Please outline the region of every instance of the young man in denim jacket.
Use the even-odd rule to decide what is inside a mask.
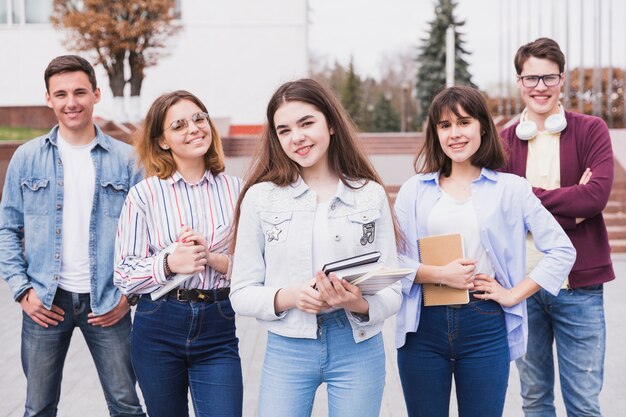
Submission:
[[[23,310],[21,358],[27,381],[27,390],[24,416],[56,416],[60,394],[63,366],[74,328],[79,327],[84,335],[97,369],[111,416],[144,416],[135,389],[135,378],[130,361],[129,346],[131,323],[129,302],[113,284],[113,257],[117,221],[128,189],[140,179],[131,156],[132,148],[104,134],[92,121],[93,106],[101,99],[93,68],[85,59],[73,55],[54,58],[45,70],[46,100],[59,122],[50,132],[19,147],[12,158],[7,172],[0,209],[0,273],[10,286],[14,297]]]
[[[605,327],[603,301],[603,284],[615,278],[607,232],[602,213],[608,200],[614,176],[613,156],[608,128],[601,118],[565,111],[559,102],[564,76],[565,57],[556,42],[547,38],[541,38],[519,48],[515,60],[521,97],[526,106],[519,122],[500,133],[511,153],[506,171],[528,178],[536,195],[564,229],[577,251],[576,261],[566,281],[566,285],[556,297],[541,290],[528,299],[529,341],[526,355],[517,361],[520,374],[525,417],[555,417],[553,343],[556,342],[561,388],[568,416],[601,417],[599,397],[603,382],[605,343]],[[537,250],[529,237],[527,248],[527,269],[538,262]]]

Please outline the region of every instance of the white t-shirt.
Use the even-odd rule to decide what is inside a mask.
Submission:
[[[546,131],[542,131],[533,139],[528,141],[528,149],[526,173],[526,177],[531,186],[549,190],[560,188],[560,133],[550,133]],[[531,233],[528,233],[526,244],[526,274],[530,273],[543,257],[543,253],[539,252],[536,248]]]
[[[89,227],[95,188],[95,169],[91,155],[91,151],[96,143],[96,139],[85,145],[75,146],[69,143],[58,134],[57,142],[63,169],[64,192],[63,199],[62,242],[61,267],[59,287],[67,291],[78,293],[89,293],[91,288],[90,277],[89,240]]]
[[[313,276],[317,271],[321,270],[324,265],[333,261],[338,260],[333,258],[332,248],[333,244],[328,225],[328,216],[330,201],[318,204],[316,209],[312,240],[312,252]]]
[[[479,228],[474,206],[471,198],[464,201],[460,201],[456,200],[442,190],[442,196],[433,207],[427,220],[427,229],[429,235],[438,235],[445,234],[460,233],[462,237],[464,253],[465,258],[477,260],[475,274],[483,273],[494,278],[495,271],[487,254],[480,241]]]

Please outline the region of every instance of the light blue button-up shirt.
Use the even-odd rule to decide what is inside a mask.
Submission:
[[[44,306],[50,310],[58,286],[61,263],[64,176],[62,163],[57,146],[58,125],[48,134],[32,140],[19,147],[12,158],[7,171],[0,208],[0,273],[10,286],[15,298],[31,287],[34,289]],[[113,263],[115,236],[119,215],[128,190],[141,179],[132,157],[132,147],[107,136],[96,126],[96,144],[91,151],[96,183],[89,225],[83,225],[89,228],[89,252],[91,279],[91,309],[97,315],[102,315],[114,308],[119,302],[121,294],[113,284]]]
[[[480,175],[471,185],[471,194],[480,233],[480,241],[495,271],[495,277],[503,287],[510,289],[525,278],[525,241],[527,232],[531,230],[537,249],[545,255],[537,266],[529,273],[530,278],[543,288],[556,296],[574,263],[576,252],[569,239],[561,227],[535,196],[526,180],[511,174],[499,173],[483,168]],[[400,265],[418,270],[420,265],[417,243],[418,239],[428,236],[427,227],[428,216],[441,195],[438,173],[417,174],[404,184],[397,195],[395,209],[400,227],[406,238],[406,247],[400,255]],[[403,301],[397,318],[396,347],[403,347],[408,332],[416,332],[419,323],[422,301],[421,285],[408,278],[403,280]],[[528,334],[526,305],[525,301],[511,307],[504,307],[511,361],[525,354]]]

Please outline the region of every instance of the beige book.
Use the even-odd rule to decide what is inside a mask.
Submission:
[[[463,244],[461,234],[455,234],[429,236],[418,240],[418,247],[421,264],[439,266],[444,266],[456,259],[464,257]],[[460,304],[465,304],[469,303],[469,290],[452,288],[444,285],[434,284],[422,284],[424,302],[424,306],[430,306]]]

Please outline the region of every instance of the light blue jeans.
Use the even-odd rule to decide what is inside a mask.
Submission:
[[[523,409],[526,417],[556,417],[554,404],[554,374],[553,341],[556,345],[562,394],[568,417],[601,417],[599,398],[603,383],[606,332],[603,303],[603,288],[602,284],[583,288],[562,290],[556,298],[542,289],[528,300],[529,336],[527,354],[516,361],[520,376],[523,401]]]
[[[116,417],[145,416],[140,405],[135,388],[135,379],[130,358],[130,343],[131,321],[130,313],[113,326],[107,327],[93,326],[87,323],[88,315],[91,311],[89,294],[80,294],[68,292],[58,288],[53,303],[65,311],[64,320],[57,325],[45,328],[38,325],[24,312],[23,317],[21,355],[23,368],[27,381],[27,392],[24,417],[53,417],[57,415],[57,408],[61,393],[61,383],[64,363],[74,329],[80,328],[94,361],[104,393],[110,415]]]
[[[310,417],[316,390],[323,382],[327,382],[328,396],[328,417],[379,417],[385,380],[385,356],[382,335],[380,334],[358,344],[354,341],[351,327],[343,309],[318,316],[318,339],[288,338],[269,332],[265,358],[263,367],[259,400],[259,417]]]

